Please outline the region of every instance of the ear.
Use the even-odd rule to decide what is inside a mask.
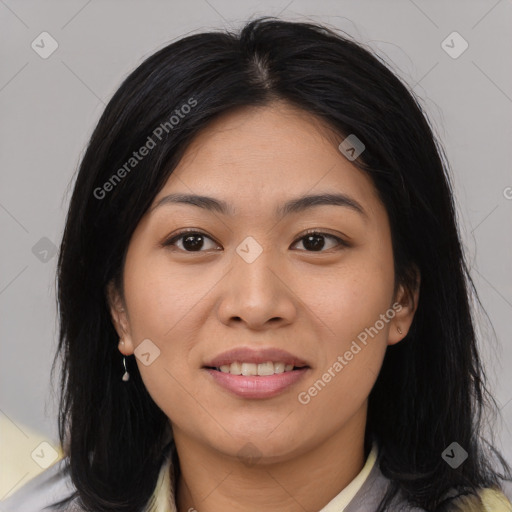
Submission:
[[[419,299],[421,276],[418,268],[415,264],[412,269],[415,276],[415,283],[412,290],[408,290],[402,284],[398,288],[393,306],[395,312],[395,316],[390,322],[390,328],[388,336],[388,345],[393,345],[401,341],[407,334],[413,321],[415,312],[416,312]],[[397,330],[400,329],[401,333]]]
[[[106,294],[112,321],[115,328],[120,339],[118,349],[124,355],[130,355],[134,353],[134,348],[130,328],[129,320],[124,302],[119,291],[116,286],[113,280],[107,284]]]

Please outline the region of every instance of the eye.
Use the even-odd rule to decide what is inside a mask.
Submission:
[[[328,238],[336,242],[331,248],[340,247],[347,247],[350,245],[340,238],[330,234],[324,233],[319,231],[311,230],[301,237],[296,243],[302,241],[304,247],[308,248],[306,252],[322,252],[322,249],[324,249],[325,243],[322,239]]]
[[[166,246],[178,246],[178,248],[186,252],[205,252],[200,249],[204,247],[204,241],[207,240],[214,241],[202,232],[190,230],[186,230],[179,233],[172,238],[166,241],[161,245]],[[176,243],[176,241],[182,241],[182,245],[180,248]],[[213,248],[218,247],[215,243]]]

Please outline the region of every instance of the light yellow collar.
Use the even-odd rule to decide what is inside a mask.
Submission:
[[[377,444],[373,442],[372,447],[365,464],[361,470],[355,478],[335,497],[318,512],[343,512],[348,505],[365,482],[377,459],[378,451]]]
[[[174,482],[174,470],[172,462],[173,458],[171,449],[169,453],[162,465],[154,492],[150,500],[146,509],[146,512],[177,512],[175,501],[175,491],[170,482]]]

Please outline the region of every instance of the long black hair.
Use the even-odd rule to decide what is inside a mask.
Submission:
[[[169,441],[169,421],[147,392],[133,359],[129,358],[130,386],[122,381],[122,360],[105,293],[109,282],[114,281],[121,291],[124,257],[134,229],[196,135],[214,119],[235,108],[285,101],[326,122],[342,139],[352,133],[365,144],[365,150],[354,163],[371,178],[388,213],[391,228],[396,282],[411,290],[415,283],[414,267],[421,272],[421,294],[407,338],[387,349],[383,366],[369,398],[366,434],[378,442],[380,471],[392,481],[378,510],[386,510],[397,496],[429,511],[456,510],[448,495],[474,494],[482,487],[500,486],[495,455],[510,478],[510,467],[483,434],[485,412],[498,410],[487,388],[483,366],[478,352],[471,298],[477,296],[461,246],[447,160],[422,107],[411,91],[378,57],[348,36],[325,26],[264,17],[249,21],[239,32],[213,31],[187,36],[152,54],[123,81],[99,120],[80,165],[69,208],[58,261],[59,343],[52,370],[61,355],[59,434],[71,476],[82,506],[91,511],[143,511],[154,489],[162,459],[162,449]],[[440,455],[454,440],[469,454],[467,460],[455,470]],[[145,145],[144,159],[133,156]]]

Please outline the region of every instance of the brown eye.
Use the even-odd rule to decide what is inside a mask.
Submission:
[[[324,249],[326,244],[325,239],[330,239],[336,243],[327,249],[331,249],[340,246],[344,247],[349,246],[343,240],[338,237],[329,234],[316,231],[311,231],[313,232],[308,232],[305,236],[301,237],[296,243],[302,241],[304,247],[307,252],[320,252]]]
[[[162,245],[167,246],[176,246],[181,250],[187,252],[204,252],[200,250],[204,248],[206,240],[214,241],[202,232],[194,231],[183,231],[167,241]],[[177,245],[176,242],[181,242],[181,246]],[[219,247],[215,243],[213,248]]]

